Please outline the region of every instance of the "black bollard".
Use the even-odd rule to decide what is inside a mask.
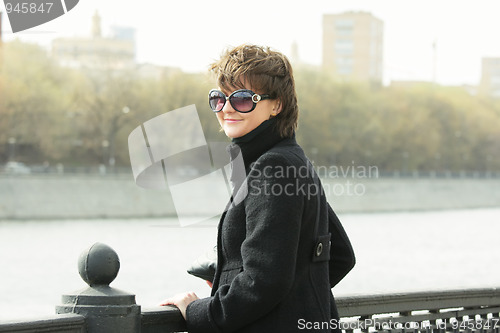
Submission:
[[[62,296],[62,305],[56,306],[56,314],[73,313],[83,315],[86,319],[87,333],[137,333],[141,331],[141,308],[136,303],[134,295],[108,286],[117,276],[120,266],[119,258],[115,251],[107,245],[97,242],[80,255],[78,265],[80,276],[90,286],[74,293]]]

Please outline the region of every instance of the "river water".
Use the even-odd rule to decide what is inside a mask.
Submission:
[[[53,314],[62,294],[85,288],[85,284],[78,275],[77,260],[80,253],[96,242],[106,243],[116,250],[120,258],[121,266],[118,276],[111,286],[137,295],[137,303],[145,307],[153,306],[166,297],[178,292],[193,290],[201,297],[209,295],[209,288],[199,279],[189,276],[185,271],[191,262],[215,244],[216,230],[216,221],[181,228],[174,218],[160,219],[135,219],[4,221],[0,222],[0,320],[41,316]],[[394,292],[412,290],[433,290],[500,286],[500,208],[489,209],[361,214],[343,214],[339,215],[352,241],[357,257],[357,265],[349,275],[333,289],[336,295]]]

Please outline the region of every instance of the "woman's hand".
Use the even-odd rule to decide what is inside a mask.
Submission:
[[[160,303],[160,306],[171,305],[175,305],[180,311],[185,320],[186,318],[186,310],[188,305],[199,298],[198,297],[194,292],[188,292],[184,293],[181,293],[174,296],[166,299]]]

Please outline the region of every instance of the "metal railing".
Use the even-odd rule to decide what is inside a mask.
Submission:
[[[344,297],[337,299],[341,321],[341,328],[347,332],[351,332],[354,330],[386,332],[392,331],[421,332],[500,332],[500,288],[485,288],[479,289],[414,292]]]
[[[308,322],[298,319],[297,324],[297,331],[341,328],[345,333],[357,332],[500,332],[500,288],[485,288],[480,289],[415,292],[337,297],[336,301],[341,318],[339,322],[332,320],[328,322]],[[63,296],[61,305],[56,306],[56,315],[30,320],[0,321],[0,332],[16,332],[20,333],[37,332],[70,333],[131,333],[184,332],[186,328],[185,323],[178,309],[171,306],[143,309],[135,303],[135,295],[108,286],[118,274],[119,260],[115,251],[103,244],[96,243],[84,252],[79,258],[79,271],[88,288]]]

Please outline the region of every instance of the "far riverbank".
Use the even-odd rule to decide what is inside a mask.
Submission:
[[[35,174],[31,175],[0,175],[0,219],[6,220],[29,219],[112,218],[140,218],[175,216],[175,209],[168,191],[146,190],[136,186],[131,175],[52,175]],[[414,211],[500,207],[500,178],[398,178],[394,177],[366,178],[357,179],[349,178],[322,179],[325,190],[331,204],[338,213],[354,213],[404,211]]]

